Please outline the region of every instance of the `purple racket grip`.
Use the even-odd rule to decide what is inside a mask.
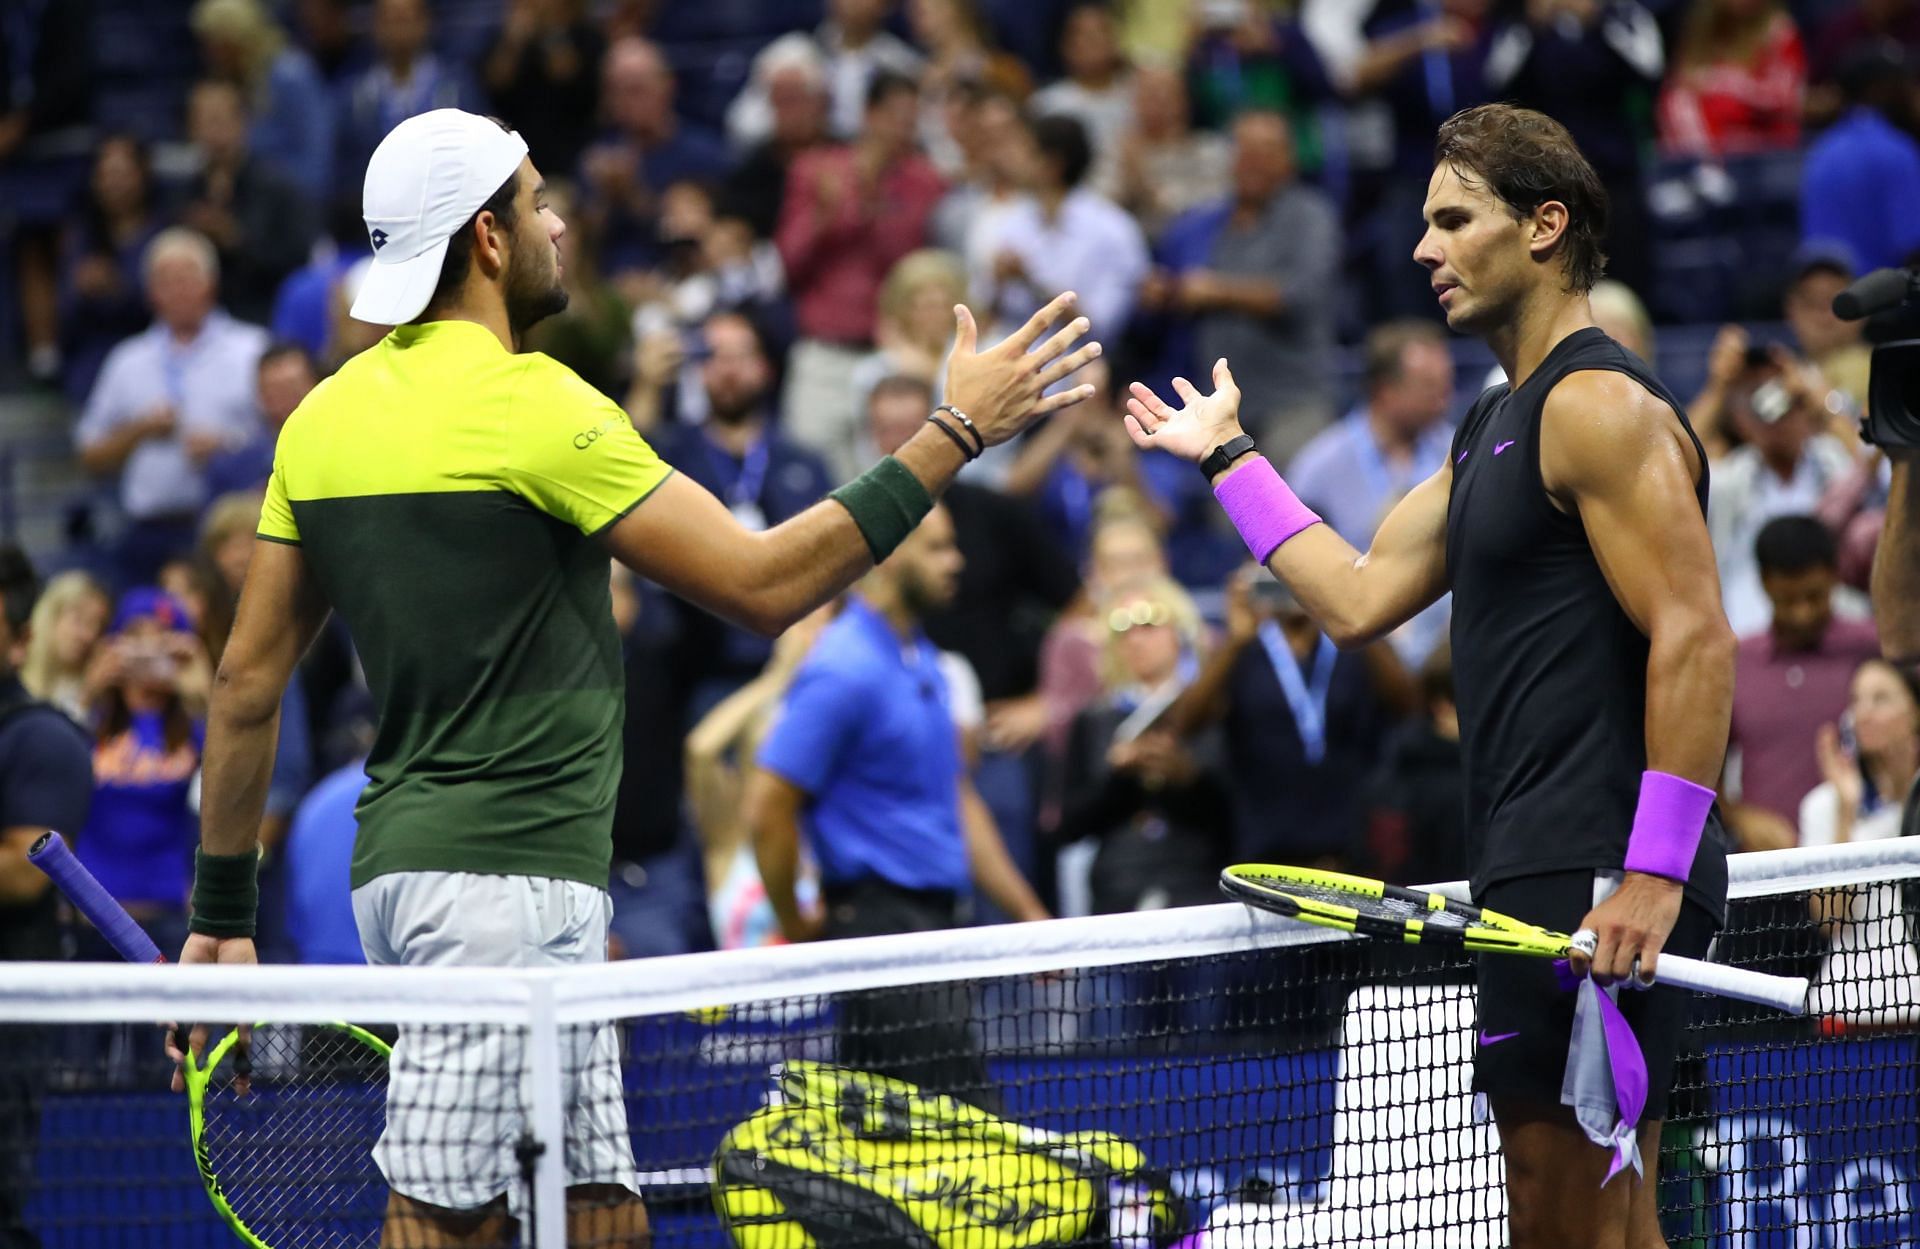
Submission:
[[[167,959],[148,935],[72,853],[60,834],[49,830],[29,851],[28,858],[49,877],[74,906],[86,916],[124,958],[133,963],[165,963]]]

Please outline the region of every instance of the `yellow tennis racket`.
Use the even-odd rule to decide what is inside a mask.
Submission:
[[[1566,958],[1575,948],[1575,938],[1435,892],[1415,890],[1359,876],[1284,865],[1240,864],[1224,869],[1220,885],[1226,896],[1258,908],[1316,925],[1377,940],[1547,958]],[[1748,1001],[1796,1014],[1804,1012],[1808,983],[1805,978],[1776,976],[1662,953],[1657,964],[1657,983]]]

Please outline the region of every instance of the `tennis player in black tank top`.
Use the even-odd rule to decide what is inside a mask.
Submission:
[[[1604,986],[1656,971],[1661,949],[1699,957],[1725,911],[1725,839],[1711,805],[1729,728],[1734,650],[1704,516],[1708,465],[1679,403],[1642,363],[1594,327],[1586,295],[1604,268],[1605,191],[1563,127],[1539,113],[1492,104],[1460,113],[1441,127],[1416,261],[1427,270],[1450,327],[1485,339],[1513,383],[1483,393],[1462,424],[1447,465],[1399,502],[1361,555],[1304,507],[1242,434],[1238,393],[1225,360],[1216,363],[1211,396],[1177,378],[1178,410],[1135,383],[1126,420],[1134,441],[1200,462],[1254,555],[1290,586],[1337,644],[1353,647],[1379,639],[1451,589],[1453,651],[1467,787],[1474,895],[1483,904],[1562,931],[1592,930],[1599,948],[1574,967]],[[1637,1134],[1644,1166],[1602,1185],[1615,1154],[1591,1142],[1561,1098],[1576,1000],[1536,961],[1486,956],[1480,970],[1475,1088],[1489,1094],[1506,1157],[1510,1242],[1514,1249],[1652,1249],[1663,1244],[1656,1213],[1658,1140],[1686,1011],[1686,996],[1666,988],[1618,994],[1648,1061],[1648,1096]]]

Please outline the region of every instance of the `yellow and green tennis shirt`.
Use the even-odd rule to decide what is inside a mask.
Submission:
[[[376,703],[379,730],[366,767],[371,781],[360,801],[352,884],[394,871],[437,870],[530,875],[607,884],[612,819],[621,766],[624,685],[619,640],[611,617],[608,553],[595,538],[646,498],[671,473],[615,404],[559,363],[539,353],[513,354],[477,323],[445,321],[399,327],[314,390],[282,428],[258,532],[262,539],[299,545],[321,592],[349,626]]]

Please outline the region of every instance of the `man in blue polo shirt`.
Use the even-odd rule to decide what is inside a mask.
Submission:
[[[951,602],[962,564],[949,515],[938,506],[889,559],[863,580],[803,663],[759,756],[745,796],[746,811],[768,897],[789,941],[946,929],[960,924],[973,886],[1016,919],[1045,919],[1046,910],[1017,870],[968,776],[941,655],[921,630],[922,616]],[[968,1024],[964,992],[933,987],[854,996],[841,1011],[840,1061],[961,1096],[977,1096],[986,1079]],[[794,889],[802,822],[820,870],[825,914],[802,913]]]

